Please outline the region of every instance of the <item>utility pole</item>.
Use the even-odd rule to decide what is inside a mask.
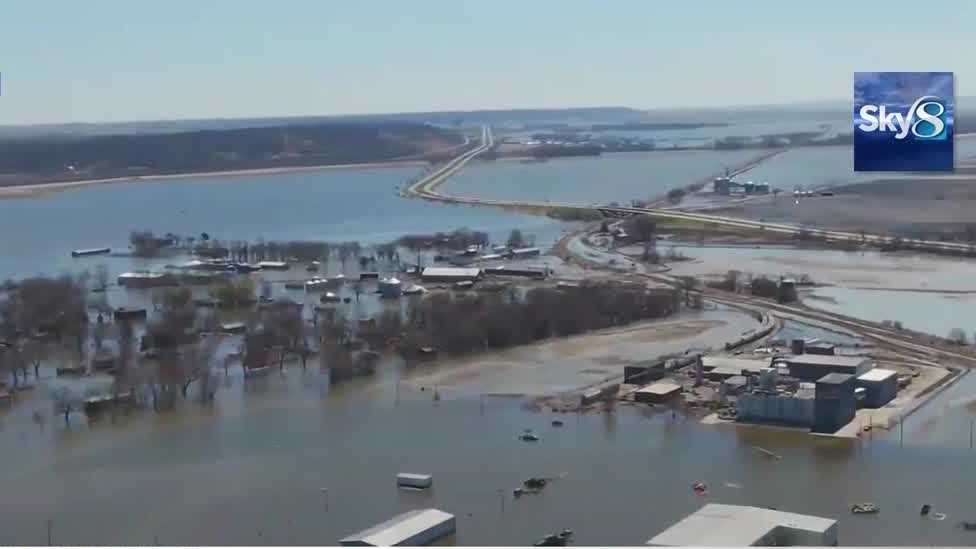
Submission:
[[[53,520],[49,518],[46,522],[47,540],[47,546],[53,546],[52,540]]]
[[[324,509],[327,514],[329,511],[329,502],[328,489],[323,487],[322,489],[321,487],[321,492],[323,496],[324,504]]]

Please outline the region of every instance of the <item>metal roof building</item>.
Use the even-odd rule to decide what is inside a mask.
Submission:
[[[837,546],[837,524],[835,520],[756,507],[718,504],[706,505],[648,541],[646,545],[657,546]]]
[[[663,402],[680,395],[682,388],[680,385],[668,382],[659,382],[647,386],[637,390],[634,395],[635,401],[639,402],[654,403],[658,403]]]
[[[435,509],[420,509],[404,513],[368,529],[346,537],[338,542],[344,546],[416,546],[427,545],[441,538],[455,533],[455,517],[448,513]]]
[[[761,359],[751,359],[720,356],[702,356],[702,368],[708,371],[707,378],[714,380],[720,380],[735,376],[741,375],[744,370],[751,374],[758,375],[762,369],[769,368],[771,360],[769,358]]]
[[[833,373],[847,374],[857,376],[865,373],[872,368],[872,362],[869,357],[863,356],[803,354],[794,356],[777,359],[787,364],[791,376],[808,381],[816,381],[828,374]]]
[[[478,268],[460,268],[438,267],[428,267],[423,269],[421,275],[421,279],[426,282],[446,282],[473,281],[481,278],[483,271]]]

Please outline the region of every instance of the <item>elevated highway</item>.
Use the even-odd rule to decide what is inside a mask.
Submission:
[[[481,144],[449,161],[404,189],[403,195],[444,202],[488,206],[524,208],[558,208],[588,210],[597,210],[606,218],[625,218],[637,215],[649,215],[655,218],[697,222],[713,226],[753,230],[799,237],[810,237],[826,240],[881,245],[894,243],[892,237],[884,235],[834,230],[824,228],[783,223],[774,223],[689,211],[648,207],[643,208],[604,204],[585,204],[565,202],[502,200],[455,196],[440,192],[438,187],[451,176],[479,155],[491,149],[495,145],[490,127],[484,126],[482,130]],[[975,250],[971,244],[914,239],[903,239],[899,242],[902,247],[916,250],[963,254]]]

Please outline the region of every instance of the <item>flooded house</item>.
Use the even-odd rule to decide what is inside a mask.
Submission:
[[[127,288],[148,288],[170,286],[176,285],[176,279],[166,273],[147,272],[127,272],[120,274],[117,278],[117,282],[119,286]]]

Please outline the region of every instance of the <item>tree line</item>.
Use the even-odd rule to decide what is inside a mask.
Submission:
[[[522,294],[515,289],[497,294],[435,294],[409,310],[405,318],[389,313],[378,322],[384,337],[396,338],[399,352],[408,355],[422,348],[431,348],[451,354],[465,354],[526,344],[553,337],[571,336],[589,331],[625,325],[642,320],[667,316],[677,311],[680,305],[680,295],[674,290],[647,289],[644,285],[603,282],[584,282],[575,288],[533,288]]]
[[[419,123],[403,122],[330,122],[293,125],[217,130],[205,130],[163,134],[115,135],[68,138],[56,137],[5,140],[0,148],[0,173],[23,174],[42,179],[66,180],[99,177],[116,177],[159,174],[371,162],[387,160],[426,153],[431,144],[446,146],[461,143],[462,139],[456,132]]]

